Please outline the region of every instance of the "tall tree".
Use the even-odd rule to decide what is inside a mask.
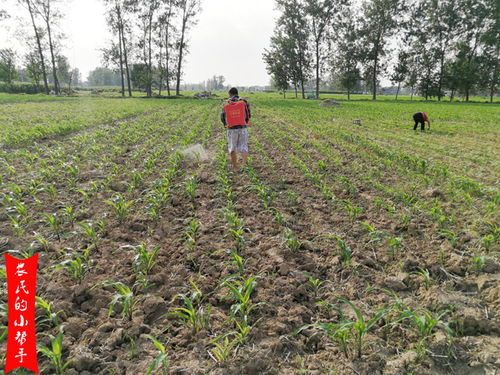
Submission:
[[[457,62],[461,73],[460,90],[465,95],[466,101],[469,101],[471,92],[480,79],[480,54],[482,46],[482,39],[489,26],[488,21],[492,10],[489,6],[488,0],[461,0],[459,4],[460,21],[463,32],[457,46]]]
[[[49,47],[51,58],[54,87],[56,95],[60,94],[60,88],[58,79],[57,75],[56,52],[56,46],[57,38],[54,34],[53,28],[61,18],[61,14],[54,8],[54,4],[57,0],[32,0],[34,7],[38,13],[45,23],[46,30],[48,38]]]
[[[308,42],[308,38],[310,31],[310,26],[307,20],[305,3],[301,0],[277,0],[277,4],[278,8],[282,13],[277,22],[275,33],[276,41],[285,55],[289,66],[290,79],[297,92],[297,86],[300,86],[302,98],[305,98],[305,83],[310,76],[311,72],[311,54]]]
[[[11,84],[17,76],[17,72],[15,64],[16,64],[16,56],[15,52],[11,49],[0,49],[0,81],[4,81],[6,83]]]
[[[146,75],[143,77],[144,79],[146,93],[148,97],[152,97],[153,73],[153,64],[152,60],[154,44],[153,43],[153,31],[155,20],[155,14],[159,7],[160,3],[158,0],[148,0],[146,1],[139,1],[136,9],[138,12],[140,23],[139,25],[142,32],[142,37],[139,42],[139,49],[142,50],[142,55],[143,63],[146,68]]]
[[[396,66],[395,64],[394,70],[390,78],[393,83],[397,83],[397,90],[395,99],[397,101],[400,90],[402,82],[406,79],[409,72],[408,61],[409,57],[409,53],[403,49],[399,51]]]
[[[334,56],[332,60],[332,71],[334,75],[338,77],[341,87],[347,91],[348,100],[350,100],[350,96],[354,89],[361,79],[360,68],[359,70],[360,60],[360,46],[358,41],[359,33],[358,27],[353,9],[350,7],[344,9],[340,17],[336,34],[337,36],[337,42],[334,51]]]
[[[25,68],[27,76],[30,80],[36,87],[36,92],[41,92],[40,82],[42,78],[42,71],[41,64],[39,58],[38,51],[34,51],[30,52],[25,55]]]
[[[275,36],[271,40],[270,50],[264,50],[263,59],[266,64],[267,72],[271,75],[273,87],[277,89],[278,91],[283,93],[283,97],[286,98],[286,91],[289,87],[290,78],[289,69],[289,64],[286,59],[286,51],[284,50],[279,38]]]
[[[171,89],[170,85],[172,77],[172,71],[171,67],[173,62],[174,53],[172,51],[174,45],[175,29],[173,21],[175,14],[175,0],[162,0],[163,4],[161,12],[158,21],[159,34],[158,43],[160,47],[159,58],[158,64],[160,73],[159,86],[160,96],[161,92],[164,79],[165,80],[168,96],[171,96]]]
[[[43,78],[45,93],[47,96],[50,92],[48,84],[47,73],[45,65],[45,59],[42,47],[42,42],[43,34],[38,26],[37,26],[35,17],[36,13],[35,9],[32,3],[34,0],[18,0],[19,4],[26,7],[30,15],[31,23],[34,31],[34,35],[36,42],[38,55],[41,68],[41,73]]]
[[[201,0],[179,0],[178,5],[180,12],[181,16],[180,39],[178,43],[177,67],[176,82],[176,95],[180,95],[180,84],[182,71],[182,67],[184,54],[187,50],[187,33],[191,25],[194,25],[196,22],[195,17],[201,9]]]
[[[404,9],[402,0],[366,0],[363,4],[361,22],[361,36],[364,49],[363,53],[366,64],[365,69],[365,76],[370,77],[372,93],[372,99],[376,101],[378,80],[380,75],[385,70],[384,60],[388,51],[388,39],[398,31],[399,21],[400,17]]]
[[[330,29],[332,21],[342,10],[343,6],[347,5],[347,0],[306,0],[305,3],[307,15],[309,16],[310,20],[311,31],[315,60],[315,71],[316,97],[319,98],[320,75],[322,68],[322,63],[326,56],[325,49],[325,44],[330,38]]]
[[[500,53],[500,3],[495,0],[489,0],[485,3],[489,10],[489,16],[486,21],[486,30],[481,39],[482,45],[482,54],[480,58],[480,86],[488,92],[490,97],[490,102],[493,102],[493,97],[500,82],[500,71],[499,67]]]
[[[122,97],[125,96],[125,85],[124,62],[122,43],[122,23],[123,21],[121,16],[122,10],[122,1],[118,0],[103,0],[108,7],[106,20],[109,28],[117,40],[117,43],[113,41],[110,48],[103,49],[103,59],[106,66],[109,66],[111,63],[119,68],[120,73],[121,93]]]

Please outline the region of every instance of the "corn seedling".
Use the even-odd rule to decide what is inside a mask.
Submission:
[[[203,328],[209,325],[211,312],[211,308],[210,304],[205,312],[203,305],[203,297],[202,293],[195,283],[190,280],[190,285],[194,288],[194,292],[189,296],[181,294],[177,295],[175,298],[181,297],[184,303],[184,307],[178,307],[173,309],[174,311],[166,314],[166,316],[172,316],[178,318],[180,322],[194,333],[198,332]]]
[[[324,288],[324,281],[322,281],[318,279],[313,278],[311,275],[308,275],[308,280],[309,284],[308,284],[310,288],[314,293],[316,300],[319,296],[319,294],[320,290]]]
[[[223,285],[230,289],[231,295],[224,297],[227,299],[233,299],[234,301],[230,309],[231,319],[233,319],[238,315],[247,325],[251,312],[262,303],[254,304],[251,301],[251,295],[257,285],[257,280],[258,276],[252,276],[245,279],[241,278],[242,281],[238,281],[236,277],[230,277],[223,281],[222,284]]]
[[[61,327],[58,333],[55,337],[53,335],[49,335],[51,343],[51,347],[49,348],[41,345],[39,349],[41,353],[49,359],[54,370],[57,375],[63,375],[65,370],[72,362],[71,360],[64,362],[62,354],[63,354],[63,331]]]
[[[209,354],[212,358],[216,362],[220,364],[225,363],[231,354],[233,350],[240,343],[238,338],[229,339],[230,336],[234,335],[234,332],[228,332],[210,341],[210,342],[214,347],[209,349]]]
[[[339,254],[342,260],[345,265],[349,265],[351,261],[352,255],[352,251],[350,247],[346,244],[346,242],[339,237],[337,236],[333,236],[337,243],[337,249],[339,250]]]
[[[90,269],[89,250],[85,249],[82,253],[82,256],[76,253],[70,255],[70,258],[62,262],[55,266],[54,270],[56,271],[62,269],[69,273],[69,275],[76,279],[80,284],[86,272]]]
[[[97,233],[94,228],[91,224],[82,223],[78,223],[78,227],[79,225],[83,230],[82,234],[83,233],[88,239],[90,243],[94,245],[97,250],[97,248],[99,240]]]
[[[188,197],[193,205],[196,200],[197,190],[197,180],[196,176],[192,176],[186,180],[185,187],[186,193]]]
[[[96,285],[93,288],[99,285],[104,286],[110,286],[114,288],[117,292],[113,297],[110,303],[108,313],[108,317],[110,317],[114,310],[116,303],[120,302],[122,305],[122,310],[121,315],[123,319],[131,320],[137,301],[131,289],[123,283],[110,280],[106,280]]]
[[[425,289],[427,289],[433,284],[433,280],[428,269],[425,269],[419,268],[418,271],[414,272],[414,274],[421,276],[424,282]]]
[[[419,341],[417,344],[416,351],[419,357],[424,358],[428,350],[427,347],[427,341],[432,335],[435,328],[439,325],[443,326],[448,333],[452,333],[448,325],[444,325],[441,319],[443,316],[450,312],[449,310],[442,311],[435,316],[429,311],[424,309],[420,309],[413,311],[409,309],[405,309],[399,317],[398,321],[402,321],[408,319],[419,337]]]
[[[243,258],[233,251],[231,251],[230,254],[233,260],[229,263],[236,265],[237,268],[240,276],[244,276],[243,275],[245,271],[244,266],[244,262]]]
[[[59,323],[58,315],[64,310],[60,310],[54,313],[51,308],[51,303],[46,301],[40,297],[36,296],[35,298],[36,302],[36,306],[42,309],[45,315],[37,317],[37,325],[44,326],[50,328],[58,326],[60,322]]]
[[[363,346],[364,346],[364,338],[366,334],[373,326],[377,322],[386,314],[386,310],[382,310],[378,312],[370,319],[366,321],[360,309],[356,307],[353,303],[341,297],[336,297],[340,300],[347,304],[354,312],[356,316],[356,320],[351,321],[347,320],[341,323],[340,329],[349,328],[353,338],[355,350],[356,350],[358,358],[361,358]]]
[[[63,214],[68,224],[73,228],[75,220],[76,219],[74,210],[72,206],[70,206],[66,205],[63,209]]]
[[[130,208],[130,206],[136,201],[132,200],[127,202],[121,195],[122,194],[116,194],[112,200],[105,200],[104,203],[111,205],[116,216],[119,222],[122,223],[124,222],[129,212]]]
[[[153,374],[155,370],[161,367],[162,375],[168,375],[169,371],[169,364],[168,355],[165,346],[152,336],[148,335],[149,338],[157,349],[159,353],[158,354],[151,363],[146,372],[145,375]]]
[[[334,341],[338,344],[339,348],[344,354],[347,359],[348,355],[348,347],[351,342],[350,340],[351,338],[350,326],[346,326],[345,324],[341,323],[338,324],[334,323],[315,323],[313,324],[309,324],[301,327],[297,330],[292,333],[292,335],[295,335],[301,332],[301,331],[313,328],[319,329],[322,332],[329,338]]]
[[[43,217],[45,222],[49,225],[56,235],[57,238],[60,243],[61,238],[60,237],[61,232],[60,225],[60,220],[57,214],[51,214],[41,213],[40,215]]]
[[[294,251],[298,251],[302,245],[295,234],[292,230],[286,227],[284,229],[284,242],[287,247],[291,250]]]
[[[35,240],[41,245],[43,250],[48,252],[50,248],[49,241],[41,234],[35,232],[34,235]]]
[[[141,243],[140,245],[133,247],[133,248],[136,253],[133,264],[134,264],[134,269],[138,272],[142,273],[144,276],[148,275],[156,263],[155,258],[160,247],[161,246],[155,246],[151,252],[148,251],[145,243]]]

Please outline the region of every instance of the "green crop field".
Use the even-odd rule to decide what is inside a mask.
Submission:
[[[500,103],[442,103],[411,100],[341,101],[329,107],[316,100],[281,99],[276,95],[258,93],[251,96],[250,164],[236,173],[230,172],[224,128],[220,121],[221,99],[158,99],[85,97],[43,102],[43,96],[0,96],[0,159],[0,249],[20,258],[39,253],[37,342],[46,347],[62,338],[61,365],[70,359],[66,374],[88,373],[83,368],[103,374],[153,373],[155,364],[168,364],[174,374],[484,374],[485,364],[497,367],[500,356],[499,241]],[[413,131],[412,114],[424,110],[431,120],[431,131]],[[5,347],[6,288],[1,288],[2,351]],[[38,356],[42,369],[50,368],[48,356]],[[182,152],[194,144],[202,153]]]

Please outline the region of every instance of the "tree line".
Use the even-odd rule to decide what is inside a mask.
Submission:
[[[315,81],[316,97],[319,97],[320,85],[327,77],[338,84],[350,95],[360,84],[376,99],[381,79],[389,79],[397,88],[396,99],[401,87],[409,88],[412,94],[419,93],[426,98],[437,97],[440,101],[448,91],[451,101],[457,93],[464,95],[467,102],[473,92],[487,93],[492,101],[499,83],[500,3],[496,0],[365,0],[361,3],[350,0],[275,0],[280,13],[269,47],[264,51],[263,58],[275,87],[285,95],[286,90],[291,89],[305,97],[304,86],[312,77]]]
[[[113,40],[110,46],[103,51],[103,56],[107,66],[117,70],[120,77],[122,95],[125,95],[125,86],[127,86],[128,95],[132,97],[131,88],[131,80],[135,87],[146,91],[147,96],[151,96],[153,87],[158,88],[160,96],[165,89],[169,97],[174,89],[176,95],[180,95],[180,87],[185,57],[188,51],[188,32],[196,22],[196,17],[201,8],[201,0],[104,0],[106,7],[107,23],[113,35]]]
[[[132,96],[132,87],[145,90],[147,95],[151,97],[153,88],[158,88],[160,96],[164,88],[169,96],[173,90],[179,96],[185,58],[188,52],[188,34],[192,26],[196,24],[196,17],[201,9],[201,0],[102,0],[105,5],[106,21],[112,35],[109,45],[101,51],[104,66],[114,71],[118,76],[122,94]],[[17,69],[18,56],[12,49],[0,49],[0,80],[10,84],[17,79],[27,77],[37,88],[42,81],[44,93],[49,94],[53,90],[55,94],[61,94],[61,81],[70,85],[80,81],[79,71],[70,67],[67,59],[62,53],[62,41],[65,36],[60,30],[60,23],[63,16],[62,9],[65,3],[59,0],[17,0],[18,5],[22,7],[29,18],[31,33],[25,38],[29,53],[24,54],[23,69]],[[90,81],[108,80],[109,74],[102,70],[97,69],[88,76]],[[0,10],[0,21],[10,16],[4,11]],[[116,83],[115,76],[111,80]]]

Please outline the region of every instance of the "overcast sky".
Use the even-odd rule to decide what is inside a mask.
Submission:
[[[190,52],[186,59],[184,83],[199,83],[216,74],[226,76],[226,84],[237,85],[269,85],[269,79],[262,58],[263,51],[268,45],[278,13],[274,8],[274,0],[202,0],[202,11],[198,17],[198,24],[189,32],[190,44]],[[89,71],[102,64],[99,49],[105,46],[111,37],[105,24],[104,6],[100,0],[71,0],[63,9],[65,14],[61,27],[66,35],[64,53],[69,59],[71,65],[79,68],[85,81]],[[25,52],[23,44],[16,40],[24,33],[33,33],[31,28],[20,29],[19,23],[28,26],[27,11],[15,5],[17,0],[0,0],[0,5],[10,13],[11,19],[0,24],[0,48],[14,48],[20,54]],[[18,17],[22,17],[24,21],[20,22]]]

